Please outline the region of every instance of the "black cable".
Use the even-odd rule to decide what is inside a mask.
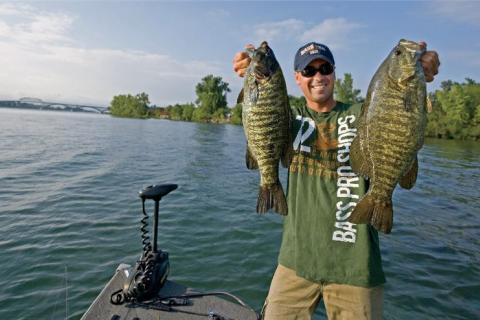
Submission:
[[[248,305],[239,298],[234,295],[230,293],[221,291],[216,291],[218,292],[195,293],[189,293],[180,295],[172,296],[160,297],[160,299],[164,299],[181,298],[191,298],[209,296],[227,296],[233,299],[239,304],[244,307],[247,308],[252,311],[255,312],[255,310]]]
[[[149,217],[145,209],[145,201],[143,198],[142,205],[142,209],[144,216],[140,221],[141,221],[141,229],[140,227],[144,256],[148,255],[147,254],[147,253],[152,251],[152,246],[149,235],[148,226],[148,221]]]
[[[183,299],[194,298],[208,296],[225,296],[229,297],[233,299],[239,304],[244,307],[248,309],[256,315],[257,319],[260,319],[260,315],[252,308],[238,297],[230,293],[222,291],[216,291],[216,292],[194,293],[188,293],[180,295],[167,296],[163,297],[158,297],[159,300],[163,300],[174,299],[178,298]]]
[[[226,317],[221,315],[214,312],[204,313],[190,311],[174,308],[168,305],[164,304],[160,302],[152,303],[153,302],[148,303],[144,303],[136,302],[128,305],[128,306],[133,307],[142,307],[146,309],[150,309],[169,312],[175,312],[193,315],[202,316],[208,317],[209,319],[216,320],[234,320],[236,319]]]

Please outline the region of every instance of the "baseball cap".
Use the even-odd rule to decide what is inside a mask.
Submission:
[[[303,70],[309,63],[316,59],[322,59],[328,62],[333,65],[335,65],[333,55],[330,50],[327,46],[319,43],[314,42],[310,42],[299,48],[295,56],[294,65],[294,70],[299,71]]]

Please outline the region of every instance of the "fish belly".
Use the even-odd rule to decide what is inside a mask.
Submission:
[[[261,185],[270,185],[278,182],[278,166],[282,149],[287,142],[286,131],[284,126],[286,121],[285,117],[282,113],[279,106],[275,106],[275,99],[265,99],[265,101],[259,100],[256,106],[250,109],[250,111],[247,115],[248,129],[247,128],[248,143],[250,150],[257,161],[261,177]]]
[[[415,157],[420,136],[419,127],[419,118],[417,113],[404,111],[406,109],[399,107],[392,107],[383,112],[379,112],[366,127],[365,137],[367,145],[366,154],[370,157],[371,169],[371,193],[375,198],[390,202],[393,191],[400,178],[404,175]]]

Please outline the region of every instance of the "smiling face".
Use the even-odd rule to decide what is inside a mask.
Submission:
[[[318,71],[314,76],[309,78],[302,75],[301,72],[295,72],[295,81],[302,91],[306,99],[308,107],[317,112],[327,112],[332,110],[335,105],[334,95],[335,71],[328,75],[321,75]],[[318,69],[322,64],[329,63],[324,60],[318,59],[311,62],[308,66]]]

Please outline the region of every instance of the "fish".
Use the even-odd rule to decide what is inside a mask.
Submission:
[[[242,122],[247,142],[246,159],[246,167],[251,170],[258,169],[260,174],[260,181],[256,209],[257,213],[265,213],[272,209],[280,215],[288,215],[288,208],[286,198],[279,177],[279,163],[281,162],[284,167],[288,167],[292,157],[292,147],[290,130],[291,126],[291,113],[285,80],[280,66],[267,42],[263,41],[257,49],[250,48],[246,49],[251,59],[245,74],[243,89],[240,93],[237,102],[242,104]]]
[[[360,199],[350,215],[348,221],[357,224],[370,224],[376,229],[387,234],[391,232],[393,223],[393,215],[392,194],[398,183],[403,189],[411,189],[415,184],[418,173],[418,161],[417,154],[424,142],[424,134],[427,121],[427,98],[425,77],[420,59],[425,49],[415,42],[409,40],[401,39],[378,68],[369,85],[365,101],[358,121],[357,134],[350,147],[350,163],[353,171],[369,180],[369,188],[365,195]]]

